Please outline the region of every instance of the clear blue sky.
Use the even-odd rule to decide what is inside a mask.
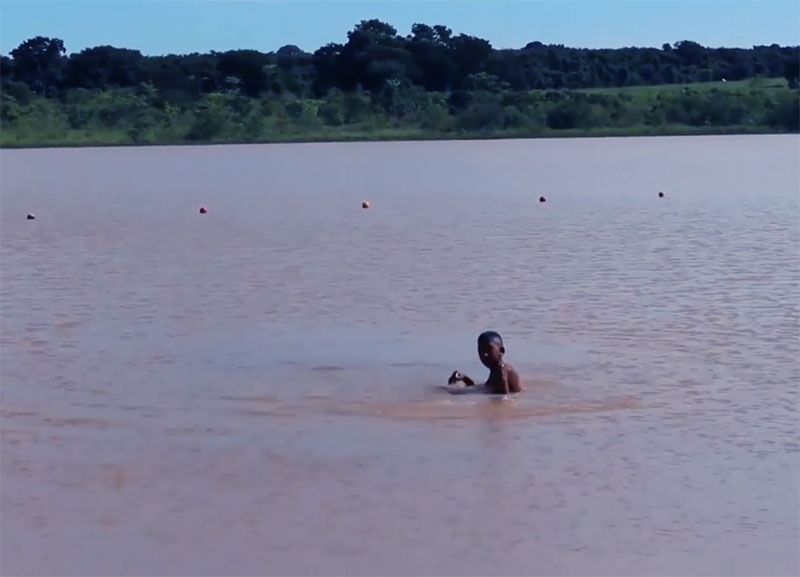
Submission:
[[[69,53],[104,44],[141,50],[144,54],[184,53],[247,48],[270,51],[291,43],[311,52],[329,42],[346,42],[346,33],[361,19],[378,18],[395,26],[401,34],[407,34],[414,22],[448,25],[455,33],[466,33],[487,39],[497,48],[518,48],[533,40],[585,47],[658,46],[686,39],[697,41],[707,46],[749,46],[760,44],[800,45],[800,0],[578,0],[480,1],[460,0],[442,1],[410,0],[404,1],[216,0],[0,0],[0,52],[6,54],[26,39],[38,35],[62,38]]]

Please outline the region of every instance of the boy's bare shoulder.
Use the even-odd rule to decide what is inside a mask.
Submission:
[[[506,363],[503,368],[503,375],[509,385],[509,389],[513,392],[521,392],[523,389],[523,384],[521,379],[518,373],[515,368],[511,365]]]

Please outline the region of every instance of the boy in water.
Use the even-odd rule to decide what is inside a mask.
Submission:
[[[483,386],[489,394],[501,394],[518,393],[522,391],[522,384],[518,374],[512,366],[504,361],[505,350],[502,338],[497,332],[487,331],[478,336],[478,352],[481,363],[490,370],[489,378]],[[476,386],[475,381],[456,370],[448,379],[448,384],[463,382],[467,387]]]

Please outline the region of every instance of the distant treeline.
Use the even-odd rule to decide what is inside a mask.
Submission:
[[[776,130],[797,130],[796,115],[792,116],[800,73],[800,47],[707,48],[693,41],[683,41],[660,48],[582,49],[533,42],[520,49],[493,49],[488,40],[453,32],[445,26],[414,25],[409,36],[398,35],[395,28],[375,19],[357,24],[344,44],[329,44],[309,54],[290,44],[270,53],[247,50],[183,55],[143,56],[139,51],[100,45],[67,56],[62,39],[38,37],[26,41],[0,60],[2,144],[34,140],[38,131],[42,143],[67,138],[90,141],[93,134],[106,141],[112,133],[135,142],[198,140],[271,140],[305,133],[312,139],[348,129],[355,134],[387,129],[448,134],[481,131],[535,134],[544,130],[649,128],[667,125],[764,127]],[[738,90],[685,90],[681,92],[624,94],[625,87],[680,85],[715,82],[738,86]],[[782,79],[772,92],[756,82],[744,87],[739,80]]]

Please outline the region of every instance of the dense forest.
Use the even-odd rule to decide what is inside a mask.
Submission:
[[[343,44],[328,44],[309,54],[290,44],[268,54],[250,50],[181,55],[146,56],[135,50],[102,45],[67,56],[63,40],[36,36],[0,58],[0,144],[7,145],[106,143],[210,142],[412,137],[526,136],[586,133],[611,134],[651,134],[693,132],[797,131],[800,127],[798,90],[800,47],[709,48],[688,40],[653,48],[583,49],[532,42],[520,49],[494,49],[487,40],[453,32],[447,27],[415,24],[407,37],[385,22],[370,20],[357,24]]]

